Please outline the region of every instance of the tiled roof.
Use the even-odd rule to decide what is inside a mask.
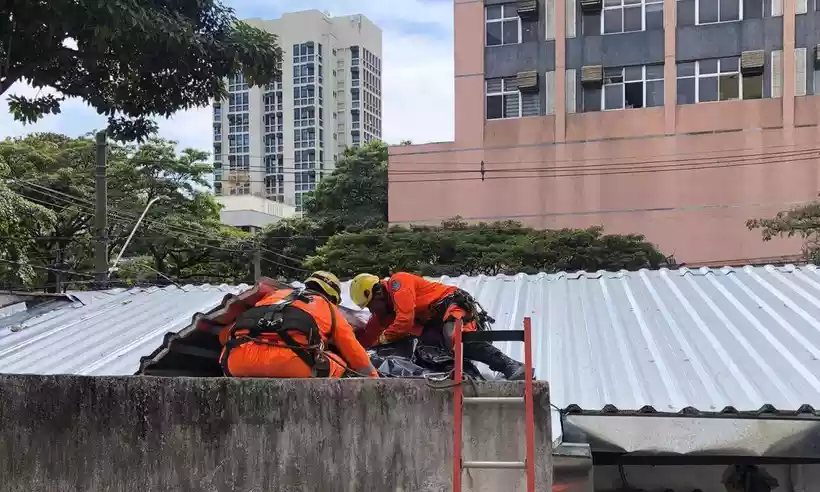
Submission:
[[[815,266],[787,267],[758,267],[617,272],[442,278],[443,282],[459,286],[473,293],[496,320],[495,329],[519,329],[525,316],[532,317],[534,333],[534,357],[538,379],[550,381],[552,404],[571,411],[638,411],[672,413],[766,412],[770,411],[795,412],[820,408],[820,273]],[[162,368],[170,358],[168,348],[175,341],[184,357],[213,356],[214,346],[203,347],[205,332],[191,326],[177,336],[163,338],[164,333],[188,327],[193,313],[210,311],[219,306],[225,295],[246,291],[246,287],[204,287],[186,287],[187,293],[175,289],[83,295],[94,300],[80,307],[76,301],[27,321],[21,332],[9,333],[7,322],[0,318],[0,372],[107,374],[129,374],[140,369],[139,357],[144,356],[142,368]],[[499,343],[508,354],[521,360],[523,355],[521,343]],[[218,310],[206,318],[220,318]]]

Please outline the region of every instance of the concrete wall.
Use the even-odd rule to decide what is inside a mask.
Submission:
[[[434,390],[421,381],[246,380],[222,378],[170,378],[128,377],[120,378],[0,376],[0,474],[3,492],[51,491],[138,492],[176,491],[333,492],[349,491],[422,492],[450,491],[452,454],[452,390]],[[466,407],[464,459],[523,459],[523,407]],[[546,385],[538,385],[536,399],[538,490],[550,490],[550,415]],[[465,471],[465,491],[525,490],[522,471]],[[523,387],[516,383],[484,383],[476,386],[482,396],[519,395]]]

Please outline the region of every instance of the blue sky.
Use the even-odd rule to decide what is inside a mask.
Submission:
[[[223,0],[242,18],[278,18],[282,12],[312,9],[327,11],[333,16],[362,13],[383,29],[383,138],[393,144],[405,139],[418,143],[453,139],[453,0]],[[48,131],[78,136],[103,126],[104,120],[82,102],[75,100],[62,103],[62,114],[45,117],[34,125],[24,125],[13,120],[7,110],[7,103],[3,97],[3,109],[0,113],[0,138],[23,135],[36,131]],[[192,147],[207,150],[211,148],[210,107],[177,113],[170,120],[160,120],[160,136],[178,141],[180,148]],[[17,84],[5,94],[33,94],[37,91],[23,84]]]

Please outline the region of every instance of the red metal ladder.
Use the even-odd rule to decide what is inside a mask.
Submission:
[[[463,326],[461,320],[457,320],[454,335],[455,362],[454,375],[454,431],[453,492],[462,492],[462,474],[464,469],[525,469],[527,478],[527,492],[535,492],[535,460],[533,376],[531,320],[528,316],[523,322],[524,330],[510,330],[462,332]],[[526,425],[526,461],[463,461],[462,456],[463,433],[462,428],[464,404],[524,404]],[[523,397],[463,397],[463,343],[471,341],[518,341],[524,343],[526,373]]]

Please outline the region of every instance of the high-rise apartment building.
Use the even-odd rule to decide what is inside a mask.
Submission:
[[[254,195],[295,206],[300,212],[306,192],[314,191],[317,183],[331,172],[345,148],[381,138],[382,134],[382,49],[382,30],[362,15],[333,17],[316,10],[287,13],[275,20],[250,19],[247,23],[276,34],[283,53],[282,80],[267,86],[249,88],[241,73],[228,80],[229,99],[214,102],[215,191],[219,195]]]

